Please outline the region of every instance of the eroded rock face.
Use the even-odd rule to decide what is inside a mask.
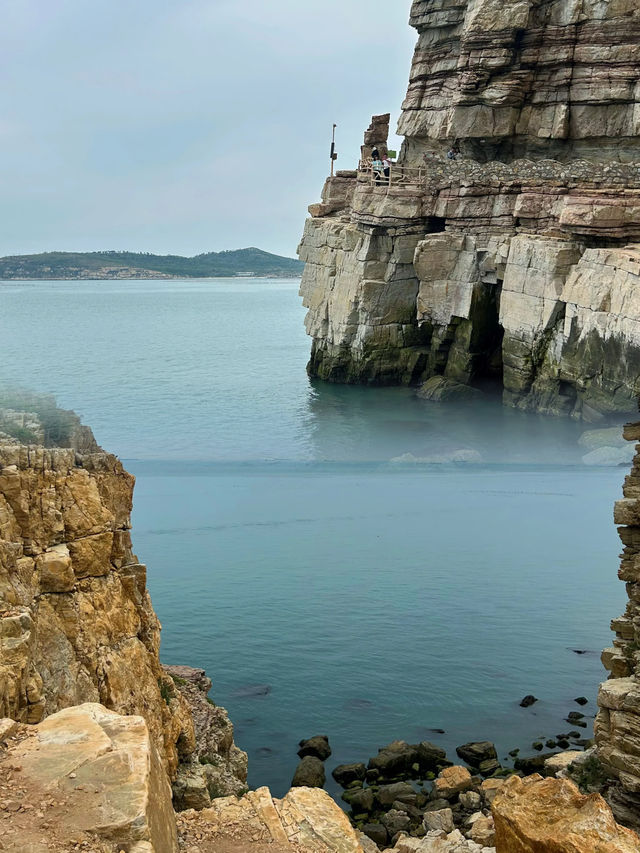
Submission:
[[[495,832],[495,845],[497,853],[580,853],[636,853],[640,847],[640,838],[632,831],[617,824],[609,807],[599,794],[582,795],[574,784],[568,780],[547,778],[534,775],[524,779],[514,776],[506,782],[492,802]]]
[[[533,155],[564,158],[574,156],[630,158],[638,155],[637,91],[633,72],[639,58],[640,18],[635,0],[608,2],[568,0],[536,3],[526,0],[466,2],[414,0],[410,19],[419,35],[399,131],[410,138],[414,151],[427,150],[440,140],[459,138],[464,151],[479,155]]]
[[[180,763],[173,785],[174,795],[174,804],[177,809],[204,808],[210,804],[212,798],[234,794],[240,795],[246,792],[248,760],[247,754],[235,745],[233,725],[225,709],[215,704],[208,696],[213,684],[204,670],[182,665],[178,666],[166,666],[162,668],[172,679],[177,690],[187,703],[194,726],[195,748],[189,759]]]
[[[636,829],[640,828],[640,685],[637,680],[640,672],[640,556],[640,445],[636,445],[636,453],[630,473],[625,480],[622,499],[616,503],[614,518],[624,547],[618,576],[626,583],[628,601],[625,613],[610,624],[615,636],[612,647],[604,650],[602,657],[604,665],[610,672],[610,679],[600,686],[598,698],[599,711],[594,728],[598,756],[608,773],[618,780],[618,784],[609,792],[608,798],[618,819]],[[640,422],[625,426],[625,436],[629,441],[640,442]]]
[[[158,657],[160,627],[146,589],[146,569],[132,553],[129,525],[134,479],[113,456],[102,452],[81,456],[71,449],[16,446],[0,449],[0,715],[33,724],[65,707],[95,701],[124,714],[142,713],[171,774],[178,764],[178,740],[184,753],[194,749],[193,725],[186,705],[177,697],[172,680],[162,672]]]
[[[98,703],[120,713],[142,715],[169,776],[174,779],[179,763],[196,765],[205,778],[205,805],[209,803],[207,789],[219,796],[242,790],[246,781],[246,756],[233,745],[233,729],[224,710],[209,706],[203,693],[199,707],[192,706],[159,662],[160,626],[146,588],[146,569],[131,550],[130,517],[134,479],[115,457],[101,451],[82,454],[73,449],[13,445],[0,446],[0,716],[35,724],[62,709],[87,702]],[[204,769],[198,759],[207,756]]]
[[[469,385],[502,384],[505,404],[593,421],[612,412],[632,411],[640,390],[640,170],[640,128],[633,66],[638,61],[640,16],[632,2],[577,3],[572,0],[518,0],[507,4],[484,0],[438,3],[415,0],[411,20],[420,35],[399,130],[406,138],[389,184],[377,182],[362,159],[360,171],[327,180],[321,205],[312,205],[299,251],[306,264],[301,289],[312,346],[309,373],[329,381],[411,385],[438,376]],[[457,140],[463,152],[461,161],[447,160],[443,154]]]
[[[178,839],[168,779],[144,718],[131,716],[123,717],[97,704],[84,704],[55,713],[33,728],[22,727],[16,732],[7,752],[0,754],[0,777],[3,781],[2,803],[10,806],[4,813],[1,838],[2,850],[12,853],[50,853],[68,850],[88,842],[95,851],[127,850],[131,853],[178,853]]]

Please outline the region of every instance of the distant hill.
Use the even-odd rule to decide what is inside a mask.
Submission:
[[[301,261],[268,253],[256,248],[206,253],[190,257],[114,251],[79,253],[53,252],[31,255],[9,256],[0,258],[0,280],[67,279],[125,279],[233,277],[238,276],[297,277],[301,275],[304,265]]]

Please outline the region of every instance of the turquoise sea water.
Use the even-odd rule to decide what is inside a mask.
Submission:
[[[295,766],[297,740],[318,733],[328,733],[334,752],[327,765],[366,759],[390,739],[430,739],[450,749],[469,739],[495,739],[500,753],[573,728],[563,721],[577,695],[589,697],[586,714],[593,714],[597,683],[604,678],[598,651],[611,642],[607,623],[624,609],[624,587],[616,578],[618,546],[611,506],[620,493],[624,469],[592,469],[581,466],[580,424],[513,412],[492,401],[463,406],[422,403],[408,389],[362,389],[310,383],[304,371],[309,349],[295,281],[222,280],[202,282],[0,282],[0,350],[3,380],[56,394],[61,405],[79,410],[105,448],[120,455],[137,478],[133,533],[136,552],[149,566],[148,585],[163,625],[163,660],[204,667],[214,680],[213,698],[230,710],[239,744],[249,752],[251,785],[270,784],[277,795],[287,788]],[[476,465],[414,465],[393,461],[406,454],[443,457],[461,447],[481,454]],[[527,711],[517,705],[527,692],[541,700]]]

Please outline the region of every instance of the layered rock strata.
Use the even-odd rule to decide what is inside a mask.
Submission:
[[[365,158],[355,172],[342,171],[326,182],[320,205],[311,205],[299,254],[306,263],[301,288],[312,346],[309,374],[329,381],[386,384],[418,384],[437,374],[467,385],[498,384],[508,405],[594,420],[613,412],[633,410],[640,388],[640,139],[637,69],[640,15],[632,0],[587,3],[559,0],[497,4],[489,0],[461,3],[415,0],[410,20],[420,33],[399,129],[405,141],[389,182],[375,178]],[[458,143],[462,160],[447,160],[443,154]],[[375,119],[364,140],[385,123]],[[387,140],[375,139],[381,151]]]
[[[638,444],[631,471],[625,481],[622,500],[616,503],[614,516],[623,545],[619,576],[626,585],[628,600],[625,613],[612,621],[611,627],[615,634],[613,646],[604,650],[602,657],[603,663],[610,673],[610,679],[601,685],[598,698],[600,710],[596,719],[595,734],[599,758],[611,776],[618,781],[608,794],[618,820],[640,829],[640,499],[640,444]],[[629,441],[640,442],[640,422],[625,426],[625,436]]]
[[[229,794],[243,788],[246,781],[246,755],[233,745],[233,729],[223,709],[214,709],[201,697],[208,711],[193,714],[188,701],[159,661],[160,625],[146,589],[146,568],[132,552],[130,520],[134,479],[116,458],[101,451],[80,453],[71,448],[13,445],[0,446],[0,716],[35,724],[64,708],[88,702],[99,703],[122,714],[142,715],[170,779],[193,778],[192,770],[204,750],[217,771],[208,775],[198,772],[203,806],[210,802],[210,795]],[[83,446],[96,446],[83,432]]]

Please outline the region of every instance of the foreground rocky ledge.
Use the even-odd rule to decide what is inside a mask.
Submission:
[[[206,810],[173,812],[170,787],[144,718],[118,715],[95,703],[62,710],[34,727],[0,719],[0,849],[9,853],[64,853],[72,849],[97,853],[234,853],[377,853],[376,844],[353,828],[347,817],[326,792],[316,788],[293,788],[282,800],[274,799],[265,787],[242,796],[217,798]],[[491,790],[491,818],[477,815],[472,826],[492,839],[490,848],[444,825],[447,815],[442,812],[431,812],[435,827],[420,838],[398,833],[393,850],[399,853],[638,853],[640,837],[617,825],[606,802],[597,794],[583,797],[573,783],[564,779],[543,779],[536,775],[523,779],[512,777]],[[433,789],[437,794],[457,786],[457,796],[469,795],[464,768],[454,766],[443,772]]]

